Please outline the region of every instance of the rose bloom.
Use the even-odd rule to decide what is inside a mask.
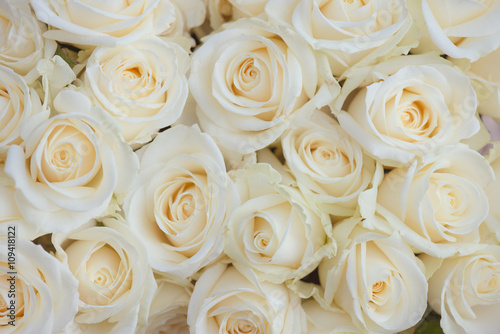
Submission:
[[[341,96],[331,105],[342,127],[359,142],[368,153],[387,166],[400,166],[426,154],[444,145],[457,143],[461,140],[470,137],[479,131],[480,125],[476,117],[477,97],[468,77],[450,63],[434,54],[395,57],[372,67],[363,68],[352,72],[344,84]]]
[[[59,112],[70,111],[41,122],[29,122],[23,130],[24,146],[12,145],[9,150],[5,166],[5,172],[14,182],[16,190],[15,197],[18,208],[26,221],[37,229],[40,234],[54,232],[68,232],[104,212],[113,196],[125,193],[137,172],[137,158],[127,144],[120,139],[116,126],[102,110],[90,107],[90,101],[80,93],[65,91],[57,96],[54,105]]]
[[[197,103],[197,115],[202,129],[211,135],[223,146],[239,153],[246,154],[265,147],[275,141],[289,125],[290,122],[297,122],[308,117],[316,107],[321,107],[331,101],[338,91],[338,85],[335,80],[326,85],[317,69],[317,63],[312,50],[300,37],[289,28],[271,24],[259,19],[241,19],[234,23],[225,27],[226,30],[211,36],[193,55],[192,68],[189,80],[190,90]]]
[[[33,88],[28,87],[23,77],[14,72],[12,69],[0,65],[0,162],[5,160],[7,149],[14,144],[21,144],[23,140],[21,137],[21,129],[28,119],[33,117],[40,121],[47,119],[49,115],[48,111],[42,109],[42,105],[39,96]]]
[[[368,188],[375,172],[375,161],[370,157],[365,155],[361,147],[352,137],[347,134],[333,118],[318,110],[314,112],[310,120],[299,127],[287,130],[283,135],[281,141],[284,156],[286,161],[286,165],[294,175],[298,186],[307,199],[312,198],[314,204],[324,212],[338,216],[352,216],[358,205],[358,197],[360,193]]]
[[[379,188],[377,202],[392,214],[383,214],[384,210],[379,210],[387,219],[395,231],[400,231],[406,241],[419,250],[436,257],[447,257],[456,253],[465,254],[475,249],[479,240],[479,225],[484,221],[488,214],[488,199],[485,193],[485,188],[494,178],[493,172],[487,161],[477,152],[464,147],[445,149],[434,157],[428,157],[420,167],[414,164],[407,168],[398,168],[393,170],[386,175]],[[393,195],[398,193],[397,200]]]
[[[46,31],[46,27],[38,22],[34,16],[27,2],[15,1],[3,1],[0,5],[0,30],[2,34],[0,37],[0,64],[9,67],[21,75],[25,75],[37,65],[38,61],[44,57],[45,47],[45,42],[41,34]],[[50,44],[47,48],[47,54],[55,52],[55,44]]]
[[[303,195],[297,189],[279,184],[281,180],[280,174],[274,170],[267,164],[256,164],[243,169],[230,172],[239,193],[242,205],[235,209],[229,220],[225,233],[224,252],[231,258],[256,270],[259,277],[274,283],[281,283],[288,279],[301,278],[313,271],[321,259],[326,256],[333,256],[336,246],[331,234],[331,222],[327,214],[315,210],[308,205]]]
[[[192,293],[192,286],[188,283],[180,284],[165,277],[160,277],[156,280],[158,287],[152,301],[146,328],[140,328],[135,332],[138,334],[162,334],[166,333],[171,334],[189,334],[189,328],[187,324],[187,314],[189,301]]]
[[[324,290],[324,299],[329,303],[333,302],[349,313],[356,325],[361,328],[365,328],[370,332],[393,333],[408,329],[417,323],[422,317],[426,308],[427,283],[422,264],[413,253],[409,245],[404,242],[397,232],[388,237],[357,226],[361,220],[357,218],[352,218],[336,225],[334,232],[339,246],[339,250],[335,258],[325,260],[319,266],[319,275],[320,283]]]
[[[489,228],[495,235],[497,240],[500,242],[500,208],[498,204],[497,204],[500,198],[500,152],[498,151],[498,147],[499,141],[497,141],[494,146],[493,153],[489,157],[490,165],[493,170],[494,174],[494,181],[488,184],[485,189],[485,192],[488,199],[489,207],[489,213],[485,221],[486,224]]]
[[[417,34],[410,28],[413,22],[404,0],[354,0],[349,1],[341,0],[270,0],[265,12],[272,18],[289,23],[313,48],[327,54],[333,74],[339,76],[353,66],[372,63],[378,58],[390,55],[399,55],[407,52],[416,40]],[[403,43],[402,40],[408,33],[408,38]]]
[[[420,29],[422,35],[417,49],[412,49],[412,53],[421,53],[433,50],[439,50],[443,53],[453,58],[465,58],[474,61],[494,50],[500,45],[500,22],[498,18],[500,14],[500,3],[494,0],[476,1],[423,0],[410,0],[409,5],[410,11]]]
[[[39,20],[49,25],[52,29],[43,34],[44,38],[52,39],[60,42],[80,45],[99,46],[112,46],[117,43],[123,45],[133,42],[146,35],[158,35],[167,30],[175,20],[174,12],[176,7],[168,0],[140,0],[131,2],[127,1],[105,1],[91,2],[80,0],[31,0],[30,2]]]
[[[440,325],[445,333],[473,333],[496,334],[500,325],[500,320],[498,316],[500,309],[500,247],[496,245],[488,245],[487,247],[467,256],[460,256],[444,259],[438,268],[429,279],[429,286],[428,301],[433,310],[441,315]],[[428,256],[421,257],[425,264],[434,267],[435,260]]]
[[[204,271],[195,285],[194,291],[189,304],[188,315],[188,322],[191,334],[244,333],[256,333],[287,334],[306,333],[306,319],[300,304],[300,297],[294,294],[283,284],[278,285],[259,280],[250,268],[236,264],[232,265],[219,263]]]
[[[210,26],[215,30],[219,28],[224,23],[235,21],[242,18],[256,17],[264,13],[264,11],[266,4],[269,0],[204,0],[208,9],[208,15],[210,22]]]
[[[303,308],[307,318],[308,327],[307,334],[361,334],[367,332],[360,329],[355,326],[350,316],[346,312],[334,305],[331,306],[327,309],[323,308],[315,299],[311,299],[302,302],[302,308]]]
[[[223,236],[222,229],[231,211],[239,202],[234,186],[226,173],[223,157],[212,138],[201,132],[197,126],[189,128],[183,125],[178,125],[159,134],[153,142],[142,148],[139,152],[141,165],[138,177],[127,196],[123,206],[126,217],[132,229],[144,243],[150,255],[150,263],[153,269],[183,279],[188,277],[221,255],[223,247]]]
[[[78,283],[69,270],[53,257],[46,252],[42,247],[22,238],[10,239],[2,237],[0,241],[0,246],[3,250],[0,254],[0,327],[3,333],[58,333],[73,319],[78,309]],[[14,260],[9,258],[8,246],[14,246],[13,254]],[[15,239],[15,245],[7,241]],[[5,235],[10,231],[5,226]],[[15,301],[15,305],[11,306],[11,301]],[[16,227],[16,236],[19,231]],[[9,267],[12,262],[14,267]],[[8,308],[12,307],[12,311]]]
[[[79,310],[74,319],[73,323],[67,327],[65,333],[111,333],[115,334],[134,333],[137,326],[145,326],[148,312],[156,287],[153,273],[147,262],[147,252],[124,222],[113,218],[107,218],[103,220],[104,226],[93,226],[92,222],[66,235],[57,233],[52,235],[52,242],[56,250],[55,256],[68,267],[72,274],[78,280]]]
[[[185,75],[189,65],[189,56],[177,43],[165,42],[159,38],[154,37],[123,46],[119,46],[112,48],[99,47],[94,50],[87,63],[84,78],[85,90],[96,104],[112,115],[120,124],[122,128],[121,132],[125,140],[135,147],[150,141],[159,129],[170,125],[180,117],[188,94],[187,80]]]

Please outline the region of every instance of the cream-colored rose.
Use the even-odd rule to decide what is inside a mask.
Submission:
[[[271,24],[259,19],[241,19],[234,23],[225,27],[225,31],[212,35],[194,54],[189,82],[191,92],[198,105],[197,113],[202,129],[214,137],[222,146],[243,154],[250,153],[265,147],[276,140],[291,123],[308,117],[316,107],[320,107],[331,101],[338,91],[338,85],[334,79],[327,85],[322,78],[312,49],[295,33],[288,27]]]
[[[46,252],[41,246],[36,245],[25,239],[17,238],[19,226],[15,226],[15,230],[2,226],[2,235],[6,235],[10,232],[16,234],[15,238],[0,238],[0,287],[0,326],[2,333],[10,334],[33,333],[58,333],[73,319],[78,309],[78,283],[69,270],[53,257]]]
[[[115,192],[116,196],[123,196],[137,172],[138,166],[137,158],[128,145],[119,138],[118,127],[102,110],[90,107],[90,101],[80,93],[66,91],[55,100],[56,110],[67,113],[58,115],[42,122],[30,122],[23,130],[22,136],[24,140],[24,146],[12,145],[9,149],[4,172],[14,181],[16,190],[15,199],[23,218],[41,234],[55,232],[68,232],[104,212]]]
[[[500,14],[500,4],[497,0],[464,1],[442,0],[408,0],[408,6],[411,14],[420,28],[422,35],[417,49],[412,49],[412,53],[422,53],[437,50],[453,58],[465,58],[474,61],[494,50],[500,45],[500,22],[498,18]]]
[[[5,160],[7,150],[12,144],[22,144],[21,131],[23,126],[29,118],[33,117],[40,121],[47,119],[49,115],[48,111],[42,109],[40,98],[34,89],[29,87],[21,76],[16,73],[11,69],[0,65],[0,162]]]
[[[494,178],[493,172],[487,161],[477,152],[463,147],[444,149],[435,156],[424,159],[423,165],[418,166],[414,163],[410,167],[394,169],[386,175],[379,188],[377,201],[382,207],[379,211],[388,221],[394,230],[400,231],[405,240],[420,251],[436,257],[448,257],[457,253],[464,254],[470,253],[478,248],[479,234],[478,227],[488,215],[488,199],[485,193],[484,189]]]
[[[300,298],[294,294],[283,284],[279,285],[260,281],[250,268],[236,264],[229,265],[218,263],[205,271],[195,285],[194,291],[189,304],[188,315],[188,322],[191,334],[244,333],[295,334],[302,333],[307,333],[305,316],[300,304]]]
[[[329,58],[331,69],[334,75],[339,76],[354,65],[367,65],[389,55],[397,55],[406,54],[417,38],[416,32],[410,29],[413,23],[404,0],[275,0],[271,0],[266,8],[266,12],[271,18],[291,24],[298,33],[315,49],[327,54]],[[403,38],[408,35],[407,41],[402,42]]]
[[[256,17],[264,13],[265,6],[269,0],[205,0],[208,10],[208,15],[212,29],[216,30],[223,24],[228,22],[235,21],[242,18]]]
[[[161,334],[165,333],[172,334],[189,334],[189,328],[187,324],[187,314],[189,301],[192,293],[192,287],[188,284],[181,285],[164,277],[161,277],[156,280],[158,287],[156,291],[150,307],[147,328],[143,329],[138,329],[137,334],[141,333],[148,334]]]
[[[334,305],[328,309],[323,308],[315,299],[311,299],[302,302],[302,307],[307,316],[308,326],[307,334],[361,334],[367,332],[360,329],[355,326],[350,316],[346,312]]]
[[[498,204],[500,200],[500,150],[499,152],[500,141],[496,141],[493,148],[490,152],[489,159],[491,167],[494,173],[494,181],[488,184],[485,189],[485,192],[488,199],[489,207],[489,213],[485,221],[486,225],[488,226],[489,230],[495,234],[496,239],[500,242],[500,207]]]
[[[281,283],[289,279],[297,279],[305,276],[315,269],[322,258],[326,256],[330,257],[334,255],[336,246],[331,234],[331,222],[328,215],[310,207],[303,195],[297,189],[280,184],[281,176],[267,164],[256,164],[244,169],[234,171],[230,174],[238,189],[242,205],[235,209],[230,218],[225,233],[224,252],[233,259],[248,266],[257,271],[257,275],[263,279],[276,283]]]
[[[25,75],[36,66],[38,61],[44,57],[45,43],[42,34],[46,29],[45,25],[40,24],[32,13],[28,2],[18,1],[2,1],[0,4],[0,31],[2,32],[0,36],[0,64],[9,67],[21,75]],[[55,45],[50,45],[50,48],[54,48],[55,52]]]
[[[500,325],[500,320],[498,315],[500,311],[500,247],[496,245],[490,245],[481,250],[464,257],[455,257],[444,259],[437,270],[433,274],[428,281],[429,285],[428,302],[435,312],[441,315],[440,325],[445,334],[470,333],[496,334]],[[436,260],[424,255],[422,259],[426,266]]]
[[[370,157],[365,155],[360,145],[340,127],[334,119],[320,111],[315,111],[308,122],[299,127],[285,131],[281,141],[286,164],[295,177],[299,188],[307,199],[312,199],[314,204],[322,211],[337,216],[352,216],[358,205],[358,195],[370,186],[375,169],[375,161]]]
[[[107,218],[103,220],[104,226],[96,226],[90,224],[68,234],[53,234],[52,241],[56,249],[55,256],[68,267],[72,274],[78,281],[79,309],[71,326],[66,328],[65,333],[69,334],[76,333],[117,334],[134,333],[137,326],[146,326],[148,311],[156,289],[156,285],[152,271],[147,262],[148,255],[140,242],[123,221],[112,218]]]
[[[394,333],[410,328],[422,318],[426,308],[427,284],[423,266],[406,243],[397,232],[388,237],[358,226],[360,219],[352,218],[336,225],[334,232],[339,246],[339,250],[335,258],[325,260],[319,266],[319,279],[324,291],[324,299],[329,303],[333,302],[349,313],[356,325],[371,332]]]
[[[118,43],[124,45],[130,43],[148,35],[158,35],[168,30],[175,20],[175,6],[168,0],[139,0],[131,2],[126,0],[108,1],[62,0],[31,0],[30,2],[38,19],[52,27],[42,36],[61,42],[89,46],[112,46]]]
[[[112,48],[99,47],[94,50],[87,63],[84,79],[85,90],[95,103],[113,116],[121,125],[123,138],[133,147],[149,142],[159,129],[169,126],[179,118],[181,114],[188,95],[186,72],[189,66],[189,56],[178,44],[162,41],[158,36],[126,45]]]
[[[480,125],[476,117],[477,97],[468,77],[450,63],[434,54],[395,57],[372,67],[361,68],[352,72],[350,77],[344,83],[341,96],[331,105],[342,127],[361,144],[366,151],[386,166],[401,166],[444,145],[457,143],[461,140],[470,137],[479,131]]]
[[[132,230],[138,235],[145,245],[150,255],[150,264],[155,270],[184,279],[188,277],[221,255],[223,247],[223,227],[231,211],[239,202],[234,186],[226,173],[223,157],[212,138],[201,132],[197,126],[189,128],[182,125],[178,125],[159,134],[154,141],[140,150],[140,168],[139,175],[124,203],[124,212]]]

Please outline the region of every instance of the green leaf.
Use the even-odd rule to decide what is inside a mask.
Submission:
[[[419,325],[414,334],[443,334],[443,331],[440,326],[440,320],[438,319],[434,319],[432,320],[427,320],[423,322],[423,323]]]
[[[59,46],[58,44],[55,54],[56,55],[60,56],[72,69],[77,63],[78,65],[78,62],[70,57],[69,54],[69,50],[61,48],[60,44]]]

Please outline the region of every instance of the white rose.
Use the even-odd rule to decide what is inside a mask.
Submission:
[[[146,251],[124,222],[107,217],[103,222],[104,226],[86,226],[65,235],[56,233],[52,237],[52,242],[56,250],[55,256],[68,267],[71,272],[78,281],[79,303],[79,311],[76,315],[72,326],[66,329],[65,333],[111,333],[115,334],[134,333],[136,326],[146,326],[148,312],[156,287],[152,270],[148,265]]]
[[[407,53],[411,46],[416,40],[417,34],[410,29],[412,25],[412,19],[409,14],[404,0],[353,0],[349,1],[341,0],[271,0],[266,8],[266,13],[272,18],[291,24],[298,33],[316,50],[322,51],[328,55],[333,74],[339,76],[354,65],[365,65],[375,62],[377,58],[385,57],[391,54],[398,55]],[[400,43],[410,30],[411,32],[406,42]]]
[[[441,317],[440,324],[444,333],[449,334],[475,333],[496,334],[500,325],[500,320],[498,316],[500,309],[500,247],[496,245],[490,245],[485,248],[468,256],[447,258],[443,260],[439,267],[429,279],[429,287],[428,300],[429,304]],[[422,259],[426,265],[436,261],[428,256],[424,256]]]
[[[349,313],[356,325],[371,332],[395,333],[406,329],[416,324],[422,317],[426,308],[427,282],[423,272],[424,268],[409,247],[396,232],[389,237],[355,226],[360,219],[354,218],[338,224],[333,230],[339,245],[339,250],[335,258],[323,261],[319,266],[319,277],[321,285],[324,289],[324,298],[329,303],[333,302]]]
[[[158,287],[156,291],[150,307],[147,328],[138,330],[136,333],[154,334],[161,334],[165,333],[172,334],[189,334],[189,328],[187,324],[187,314],[189,301],[192,293],[192,287],[186,284],[180,285],[164,277],[156,279]]]
[[[379,211],[388,221],[394,230],[400,231],[405,240],[420,251],[436,257],[448,257],[456,253],[465,254],[472,252],[478,247],[479,235],[478,227],[488,215],[488,199],[483,189],[495,178],[493,172],[487,161],[478,152],[462,147],[457,148],[447,148],[435,156],[425,159],[423,165],[418,166],[414,163],[409,168],[398,168],[393,170],[386,175],[379,188],[377,201],[382,207]],[[397,200],[393,197],[397,193]]]
[[[170,125],[180,117],[188,94],[188,89],[186,75],[189,65],[189,55],[177,44],[170,42],[164,42],[160,38],[154,37],[123,46],[119,46],[112,48],[99,47],[94,50],[87,63],[84,79],[86,91],[96,104],[108,112],[121,124],[123,138],[134,147],[150,141],[159,129]]]
[[[186,278],[221,255],[223,247],[222,229],[231,211],[239,202],[233,185],[226,173],[223,157],[212,138],[206,134],[201,133],[197,126],[190,128],[182,125],[178,125],[159,134],[153,142],[139,150],[141,167],[137,179],[124,201],[124,213],[132,229],[141,239],[150,253],[150,264],[155,270],[182,278]]]
[[[225,31],[212,35],[194,54],[189,83],[192,94],[198,104],[197,113],[202,129],[211,135],[223,146],[243,154],[250,153],[265,147],[277,139],[293,120],[298,122],[300,118],[307,118],[316,107],[320,107],[331,101],[338,91],[338,85],[334,80],[327,85],[322,79],[318,71],[315,56],[309,46],[295,33],[288,27],[273,25],[259,19],[242,19],[225,27]]]
[[[309,121],[296,128],[287,130],[283,135],[281,142],[286,164],[296,178],[299,187],[306,198],[311,198],[321,211],[338,216],[352,216],[358,205],[358,197],[361,192],[368,188],[375,172],[375,163],[372,158],[364,154],[360,145],[340,127],[334,119],[320,111],[315,111]]]
[[[49,117],[48,111],[42,109],[40,98],[34,89],[29,87],[21,76],[16,73],[11,69],[0,65],[0,162],[4,160],[8,149],[10,145],[22,143],[21,130],[23,126],[29,118],[35,116],[39,122]]]
[[[15,232],[16,238],[0,238],[0,282],[0,288],[2,311],[0,317],[0,325],[3,333],[58,333],[73,319],[78,309],[78,283],[69,270],[53,257],[43,250],[41,246],[32,244],[29,240],[17,238],[19,230],[16,225],[16,230],[6,228],[1,234],[6,235],[10,232]],[[9,240],[15,240],[14,244]],[[8,247],[14,247],[11,251]]]
[[[174,7],[169,0],[139,0],[131,2],[123,0],[117,1],[101,1],[97,2],[81,0],[31,0],[30,2],[39,20],[52,27],[42,35],[47,38],[66,43],[94,46],[112,46],[116,44],[128,44],[146,35],[157,35],[167,30],[175,20]]]
[[[331,223],[328,215],[312,209],[306,202],[305,198],[298,190],[291,187],[279,184],[281,179],[280,175],[267,164],[257,164],[244,169],[234,171],[230,174],[238,189],[242,205],[235,209],[229,220],[225,233],[224,250],[226,254],[235,260],[248,266],[257,271],[258,276],[275,283],[281,283],[289,279],[300,278],[305,276],[315,269],[321,259],[326,256],[332,256],[335,252],[335,244],[331,234]]]
[[[269,0],[203,0],[207,3],[210,25],[213,29],[217,29],[224,23],[237,20],[243,18],[256,17],[264,13],[264,11],[266,4]]]
[[[90,219],[104,213],[114,193],[118,196],[123,196],[137,172],[138,165],[137,158],[130,148],[118,137],[117,128],[102,110],[91,108],[89,100],[79,93],[65,91],[56,102],[57,110],[72,112],[55,116],[42,122],[30,122],[23,131],[24,146],[14,145],[10,147],[5,166],[5,172],[14,181],[16,190],[15,197],[17,205],[26,221],[37,229],[40,234],[54,232],[69,232]]]
[[[254,333],[287,334],[306,333],[306,319],[300,304],[300,298],[289,290],[284,284],[278,285],[267,282],[260,282],[250,268],[238,265],[226,265],[222,263],[218,263],[205,271],[195,285],[194,291],[189,304],[188,315],[188,323],[190,327],[190,333],[195,334],[240,333]]]
[[[361,330],[355,326],[350,316],[346,312],[334,305],[328,309],[323,308],[315,299],[310,299],[301,303],[306,315],[308,323],[308,334],[361,334],[367,332],[362,330]]]
[[[410,0],[408,6],[422,33],[418,48],[412,50],[412,53],[421,53],[433,50],[440,50],[447,55],[453,58],[465,58],[474,61],[494,50],[500,45],[500,22],[497,18],[500,14],[500,3],[494,0],[476,1],[426,0]]]
[[[45,43],[42,34],[47,28],[38,22],[32,13],[28,3],[19,1],[2,1],[0,4],[0,31],[2,31],[2,35],[0,39],[0,64],[9,67],[21,75],[25,75],[36,66],[38,61],[44,57]]]
[[[489,228],[495,235],[497,241],[500,241],[500,206],[498,205],[500,198],[500,151],[498,150],[500,142],[496,141],[494,146],[493,151],[489,158],[490,165],[494,173],[494,181],[488,184],[485,190],[486,195],[488,199],[489,207],[489,213],[485,221],[486,224]]]
[[[371,67],[354,70],[344,84],[342,93],[332,106],[341,126],[363,146],[368,153],[387,166],[400,166],[426,154],[440,146],[457,143],[461,140],[470,137],[479,131],[480,125],[476,116],[477,98],[469,79],[458,69],[443,59],[432,54],[417,56],[408,56],[396,57]]]

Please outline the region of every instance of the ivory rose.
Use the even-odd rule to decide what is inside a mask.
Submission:
[[[324,260],[319,266],[319,275],[320,283],[324,290],[324,300],[329,303],[333,302],[349,313],[356,325],[371,332],[393,333],[405,330],[416,324],[422,317],[426,308],[427,285],[424,268],[421,263],[397,232],[388,237],[358,226],[360,219],[352,218],[336,225],[334,229],[339,245],[339,250],[335,258]]]
[[[237,264],[231,265],[218,263],[205,271],[196,283],[189,305],[188,314],[188,322],[191,334],[244,333],[256,333],[287,334],[306,333],[306,319],[300,304],[300,298],[289,290],[284,284],[278,285],[267,282],[259,281],[251,269]]]
[[[500,46],[500,23],[498,19],[500,12],[500,3],[494,0],[474,1],[430,0],[409,0],[409,6],[410,10],[422,33],[417,50],[413,48],[412,53],[421,53],[433,50],[439,50],[443,53],[453,58],[466,58],[474,62]]]
[[[187,98],[188,92],[186,73],[190,62],[188,54],[178,44],[171,42],[165,42],[156,36],[130,44],[113,48],[99,47],[94,50],[87,63],[84,79],[85,90],[95,103],[113,116],[121,124],[123,138],[134,147],[150,141],[159,129],[170,125],[180,117]]]
[[[404,0],[353,0],[349,1],[341,0],[270,0],[265,12],[273,19],[286,22],[291,25],[298,33],[314,50],[318,50],[328,55],[332,72],[335,76],[340,76],[347,70],[354,66],[361,65],[367,65],[374,62],[379,58],[407,53],[417,38],[416,31],[410,30],[413,22]],[[402,42],[403,38],[408,35],[407,39]]]
[[[167,31],[175,19],[175,6],[168,0],[140,0],[131,2],[123,0],[119,1],[106,1],[64,0],[31,0],[30,2],[36,14],[37,19],[49,25],[51,29],[44,33],[44,37],[65,43],[89,46],[112,46],[118,43],[123,45],[130,43],[148,35],[157,35]]]
[[[328,215],[312,208],[308,205],[305,198],[298,190],[291,187],[279,184],[281,180],[280,175],[267,164],[256,164],[244,169],[234,171],[230,174],[238,189],[242,205],[235,209],[230,218],[225,233],[224,250],[227,255],[236,261],[244,264],[257,271],[257,275],[263,279],[276,283],[281,283],[288,279],[301,278],[310,273],[324,256],[332,257],[335,252],[335,243],[331,234],[331,222]]]
[[[327,309],[323,308],[315,299],[310,299],[302,302],[302,306],[306,315],[308,323],[308,334],[359,334],[366,333],[366,331],[360,329],[355,326],[350,316],[344,311],[336,306],[330,307]]]
[[[172,334],[189,334],[189,328],[187,324],[187,314],[189,301],[192,293],[192,286],[189,284],[179,284],[165,277],[159,277],[156,281],[158,286],[150,307],[147,327],[143,329],[139,329],[136,333],[153,334],[161,334],[165,333]]]
[[[367,152],[386,166],[400,166],[424,155],[444,145],[457,143],[461,140],[470,137],[479,131],[480,125],[476,117],[477,97],[468,77],[450,63],[434,54],[395,57],[372,67],[361,68],[352,72],[350,77],[345,81],[341,95],[331,106],[342,127],[360,143]]]
[[[0,38],[0,64],[9,67],[21,75],[25,75],[37,65],[38,61],[44,57],[46,44],[41,34],[46,30],[45,26],[37,21],[30,8],[28,2],[20,1],[2,1],[0,4],[0,31],[2,31]],[[55,51],[55,44],[50,44],[47,48],[48,54]]]
[[[370,157],[365,155],[360,145],[350,136],[345,132],[333,118],[318,110],[314,112],[310,120],[299,127],[287,130],[282,137],[281,142],[286,164],[295,177],[299,188],[306,198],[312,198],[315,205],[324,212],[338,216],[352,216],[358,205],[358,197],[361,192],[368,188],[375,172],[375,161]]]
[[[269,0],[205,0],[208,10],[208,15],[210,22],[210,26],[214,29],[218,29],[223,24],[228,22],[235,21],[241,18],[256,17],[264,13],[264,11],[266,4]]]
[[[500,247],[496,245],[490,245],[485,248],[467,256],[457,256],[443,260],[439,267],[429,279],[429,286],[428,301],[433,310],[441,315],[440,325],[445,334],[468,333],[496,334],[500,325],[498,314],[500,307]],[[430,264],[436,260],[424,255],[423,260],[426,265]]]
[[[464,147],[442,149],[436,156],[425,159],[420,167],[414,164],[407,168],[398,168],[393,170],[386,175],[379,188],[377,201],[381,206],[389,211],[392,215],[382,209],[378,210],[389,222],[394,230],[400,231],[407,242],[421,251],[436,257],[448,257],[456,253],[465,254],[472,252],[478,247],[479,235],[478,227],[484,221],[488,214],[488,199],[485,193],[485,188],[494,178],[493,172],[487,161],[477,152]],[[396,201],[393,194],[398,194]]]
[[[318,66],[312,50],[300,37],[289,28],[268,23],[260,19],[240,19],[231,25],[225,26],[225,30],[211,36],[193,55],[191,73],[189,79],[190,90],[197,103],[197,115],[202,129],[214,137],[217,142],[228,149],[244,154],[251,153],[268,145],[276,140],[291,123],[307,118],[315,108],[326,105],[338,93],[338,85],[334,78],[327,85],[318,70]]]
[[[154,141],[140,150],[140,174],[126,198],[123,206],[126,218],[132,229],[144,243],[150,255],[149,261],[153,269],[183,279],[189,277],[199,269],[213,261],[223,252],[223,227],[234,207],[240,203],[233,184],[226,173],[223,157],[212,138],[201,132],[197,126],[189,127],[178,125],[159,134]]]
[[[0,237],[0,246],[3,250],[0,254],[0,299],[1,303],[0,325],[3,333],[59,333],[73,318],[78,310],[78,283],[69,270],[53,257],[46,252],[42,247],[22,238],[9,239]],[[8,247],[14,245],[7,240],[15,240],[13,255],[9,260]],[[2,235],[7,235],[10,230],[2,227]],[[14,300],[13,313],[8,309],[12,304]],[[14,263],[12,269],[9,263]]]
[[[494,181],[488,184],[485,189],[485,193],[488,199],[489,207],[489,213],[485,221],[486,225],[489,227],[490,231],[494,233],[497,241],[500,241],[500,208],[497,204],[500,199],[500,151],[498,150],[500,141],[494,142],[493,148],[490,152],[488,159],[494,174]]]
[[[0,162],[5,160],[7,151],[10,146],[14,144],[22,144],[21,131],[22,127],[29,118],[33,117],[40,121],[48,118],[48,111],[42,109],[40,98],[33,88],[28,87],[24,79],[10,68],[0,65]]]
[[[14,181],[16,203],[24,218],[30,225],[35,226],[40,234],[55,232],[68,232],[104,212],[115,193],[118,197],[123,196],[137,172],[137,158],[129,147],[119,138],[117,127],[103,111],[97,108],[91,108],[89,100],[81,94],[68,91],[59,94],[55,102],[56,109],[61,112],[70,112],[54,116],[47,120],[40,122],[31,121],[23,130],[22,137],[24,141],[23,146],[14,145],[10,147],[5,165],[5,173]]]
[[[72,325],[66,328],[65,333],[104,333],[117,334],[134,333],[137,326],[145,326],[148,312],[156,287],[152,271],[147,262],[147,254],[145,249],[123,221],[112,218],[103,219],[104,226],[95,226],[92,221],[85,226],[68,234],[53,234],[52,241],[56,250],[55,256],[68,267],[74,277],[78,280],[79,308]]]

